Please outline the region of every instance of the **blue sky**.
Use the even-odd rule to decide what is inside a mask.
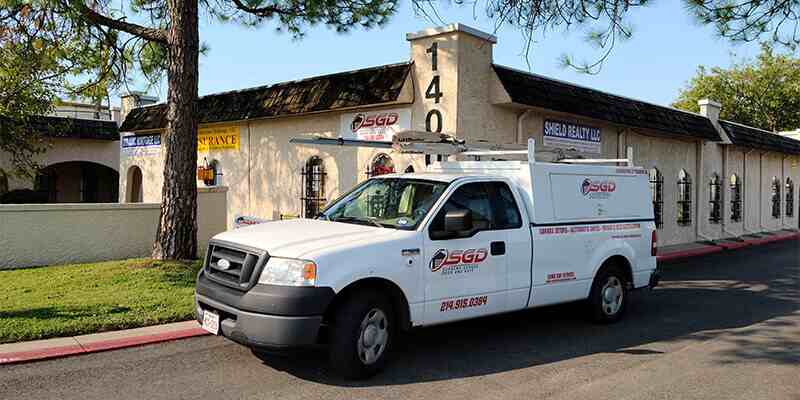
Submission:
[[[698,65],[729,66],[733,60],[757,55],[758,44],[733,45],[726,41],[715,37],[713,30],[695,23],[680,1],[655,0],[648,7],[632,10],[630,21],[634,28],[634,37],[618,45],[599,75],[587,75],[559,66],[558,58],[565,53],[573,55],[578,59],[596,57],[597,53],[585,44],[581,30],[568,33],[552,32],[538,40],[532,49],[530,61],[533,72],[617,94],[665,105],[674,100],[679,90],[695,72]],[[258,29],[250,29],[231,24],[201,22],[201,40],[210,46],[210,53],[200,59],[200,95],[255,86],[407,60],[410,55],[405,33],[440,24],[414,15],[409,1],[401,0],[400,9],[388,25],[369,31],[358,30],[341,35],[321,25],[309,30],[304,40],[296,41],[289,35],[276,33],[273,25],[268,24]],[[524,41],[519,33],[510,27],[498,31],[494,55],[496,63],[525,70],[529,67],[522,55]],[[445,22],[460,22],[485,31],[493,31],[494,24],[478,8],[477,19],[473,17],[472,7],[438,2],[439,13]],[[164,100],[167,91],[162,88],[150,91]]]

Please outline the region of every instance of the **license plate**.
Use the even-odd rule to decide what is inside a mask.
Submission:
[[[215,335],[218,335],[219,331],[219,314],[211,311],[205,310],[203,313],[203,317],[202,328]]]

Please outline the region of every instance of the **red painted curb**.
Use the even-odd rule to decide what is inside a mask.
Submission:
[[[688,250],[669,253],[662,255],[657,256],[657,261],[660,262],[669,261],[686,258],[698,256],[720,252],[724,250],[722,247],[716,246],[707,246],[707,247]]]
[[[56,347],[38,350],[0,354],[0,365],[12,364],[58,358],[75,355],[127,348],[132,347],[186,338],[208,335],[208,332],[198,327],[155,334],[146,334],[140,336],[100,341],[81,345],[77,343],[74,345]]]
[[[152,334],[126,338],[114,339],[85,344],[81,344],[87,353],[132,347],[149,344],[205,335],[210,333],[200,328],[192,328],[183,330],[162,333],[160,334]]]
[[[747,247],[753,245],[753,243],[750,243],[746,241],[741,241],[743,242],[732,242],[718,243],[717,246],[719,246],[725,249],[726,250],[732,250]]]

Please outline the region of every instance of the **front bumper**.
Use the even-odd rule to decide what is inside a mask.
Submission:
[[[268,347],[277,348],[306,346],[318,343],[318,336],[323,316],[283,316],[253,313],[236,309],[200,295],[196,295],[196,314],[198,321],[202,323],[202,316],[205,309],[220,313],[220,334],[240,344],[252,347]]]
[[[286,287],[263,285],[257,285],[245,292],[221,285],[208,279],[202,272],[198,276],[195,294],[197,320],[202,322],[204,310],[210,310],[220,315],[220,334],[238,343],[252,347],[261,347],[280,348],[305,346],[317,343],[324,312],[333,299],[335,292],[330,288]]]

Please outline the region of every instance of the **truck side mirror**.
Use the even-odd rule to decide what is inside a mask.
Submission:
[[[469,231],[473,229],[473,224],[471,211],[466,209],[448,211],[445,215],[444,222],[444,230],[448,233],[460,233],[465,231]]]

